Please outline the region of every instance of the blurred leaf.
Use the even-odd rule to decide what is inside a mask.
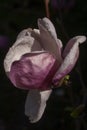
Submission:
[[[72,115],[70,116],[74,118],[78,118],[78,117],[84,110],[85,106],[86,105],[82,104],[80,105],[73,110],[70,115]]]

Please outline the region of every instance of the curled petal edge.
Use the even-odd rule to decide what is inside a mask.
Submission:
[[[67,44],[66,47],[64,51],[64,56],[65,56],[63,61],[60,67],[56,73],[53,79],[53,82],[56,86],[58,84],[60,80],[72,70],[75,65],[77,60],[79,56],[79,44],[85,42],[86,38],[85,36],[78,36],[73,38],[68,42],[68,46]]]

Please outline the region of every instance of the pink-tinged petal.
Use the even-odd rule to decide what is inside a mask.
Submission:
[[[79,44],[85,41],[86,39],[86,37],[84,36],[78,36],[76,37],[75,37],[69,41],[69,44],[68,42],[67,46],[64,51],[63,55],[65,56],[63,61],[59,69],[55,75],[53,79],[53,82],[55,85],[59,83],[60,79],[62,78],[72,70],[73,68],[74,67],[79,55]]]
[[[9,50],[4,60],[4,67],[6,72],[9,72],[11,67],[11,64],[15,61],[20,59],[22,55],[33,51],[41,51],[42,49],[38,41],[34,39],[31,35],[32,30],[31,29],[27,29],[23,31],[18,35],[18,36],[16,41],[13,45]]]
[[[58,38],[57,37],[55,29],[51,21],[47,18],[42,18],[44,19],[38,19],[38,26],[40,31],[40,35],[39,38],[41,42],[42,47],[43,45],[44,50],[48,51],[55,55],[59,62],[60,60],[60,63],[62,59],[61,56],[61,48],[60,48],[62,45],[61,46],[59,45],[63,43],[59,41],[61,40],[56,39]]]
[[[56,60],[51,54],[44,52],[40,52],[36,53],[30,53],[26,54],[23,56],[22,57],[19,61],[16,61],[12,64],[10,74],[9,72],[9,77],[13,84],[17,87],[23,89],[39,89],[43,90],[48,89],[52,82],[52,79],[58,68],[58,64]]]
[[[46,103],[52,91],[53,90],[48,90],[40,92],[41,91],[35,90],[30,90],[27,96],[25,104],[25,115],[28,116],[31,123],[34,123],[40,120],[44,112],[46,105]]]
[[[84,42],[85,42],[86,38],[85,36],[77,36],[75,37],[71,39],[70,39],[65,48],[63,54],[63,58],[66,57],[66,56],[69,52],[71,48],[72,48],[75,43],[78,43],[76,44],[80,43],[80,44]]]

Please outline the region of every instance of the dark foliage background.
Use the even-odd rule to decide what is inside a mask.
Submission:
[[[80,77],[76,70],[77,65],[70,75],[71,87],[64,86],[64,84],[61,88],[55,89],[54,89],[52,94],[48,102],[47,103],[47,107],[42,119],[38,122],[34,124],[30,124],[27,118],[24,114],[24,105],[27,92],[27,91],[20,90],[14,87],[6,76],[3,66],[3,61],[8,49],[13,43],[15,40],[18,33],[22,30],[29,27],[36,28],[37,28],[37,20],[38,18],[42,18],[47,15],[46,14],[44,0],[22,0],[24,1],[18,0],[0,0],[0,36],[5,36],[9,39],[8,40],[5,45],[0,45],[0,130],[32,130],[36,129],[41,130],[54,130],[52,129],[59,130],[66,130],[64,129],[70,130],[68,129],[74,130],[72,129],[79,130],[87,130],[87,117],[86,108],[87,110],[86,101],[86,95],[85,97],[85,105],[84,110],[81,105],[84,101],[83,99],[84,95],[85,92],[83,91]],[[50,10],[50,18],[56,27],[57,33],[60,39],[62,39],[64,45],[64,47],[69,38],[70,38],[76,35],[87,35],[87,0],[81,1],[83,0],[75,0],[74,6],[70,9],[65,8],[65,9],[59,12],[59,10],[52,7],[51,3],[49,4]],[[79,61],[81,69],[82,75],[81,73],[83,83],[87,86],[87,53],[87,42],[84,43],[84,44],[80,46],[80,54]],[[79,106],[81,108],[76,111],[77,115],[74,116],[74,117],[70,115],[71,111],[71,110]],[[4,44],[3,39],[0,43]],[[61,25],[62,22],[62,27]]]

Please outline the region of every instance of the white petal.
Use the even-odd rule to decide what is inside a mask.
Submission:
[[[24,30],[24,32],[22,31],[23,32],[19,34],[17,38],[17,40],[9,50],[5,58],[4,63],[4,67],[6,72],[9,72],[11,67],[12,62],[13,62],[20,59],[23,54],[28,53],[34,51],[41,51],[42,49],[40,45],[37,40],[34,39],[31,35],[31,29],[29,33],[29,29],[28,32],[26,30],[28,29]],[[26,31],[27,35],[26,37],[25,33]]]
[[[31,32],[32,32],[32,28],[27,28],[29,29],[25,29],[20,32],[17,37],[17,39],[20,39],[26,36],[30,36]]]
[[[66,46],[63,54],[64,59],[60,67],[56,73],[53,80],[54,83],[57,84],[59,80],[69,73],[71,71],[75,65],[79,55],[79,44],[83,43],[86,39],[86,37],[84,36],[77,36],[71,39],[70,40]]]
[[[41,92],[37,90],[30,90],[27,96],[27,98],[25,104],[25,115],[30,117],[29,118],[29,119],[31,123],[35,123],[35,122],[39,121],[43,114],[46,106],[46,102],[48,99],[52,91],[52,90],[41,91]]]
[[[51,32],[50,33],[54,38],[56,41],[57,37],[57,36],[55,28],[51,21],[47,18],[43,18],[42,21],[40,18],[38,21],[38,27],[40,23],[41,24],[49,31],[47,32]]]
[[[80,44],[86,41],[86,36],[75,36],[77,37],[72,37],[74,38],[70,39],[65,48],[63,53],[63,57],[67,57],[66,56],[69,52],[73,45],[77,43],[78,44]]]
[[[59,62],[60,60],[61,62],[61,52],[60,54],[61,50],[61,46],[63,45],[59,45],[63,43],[59,41],[61,40],[58,40],[56,32],[54,26],[50,20],[46,18],[42,18],[44,19],[38,19],[38,26],[40,30],[40,37],[39,37],[41,41],[42,47],[43,45],[44,50],[48,51],[55,55]]]

